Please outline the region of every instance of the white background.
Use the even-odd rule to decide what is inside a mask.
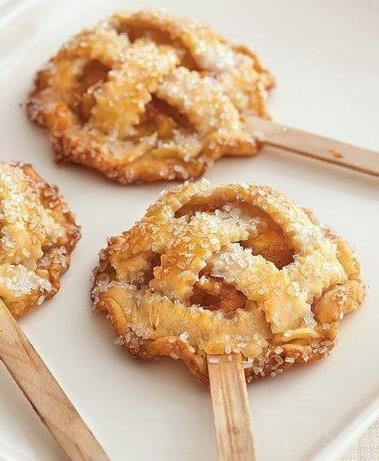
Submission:
[[[379,2],[372,0],[308,0],[138,1],[18,1],[0,3],[0,155],[2,159],[30,161],[48,181],[59,185],[83,227],[83,237],[73,257],[71,268],[63,279],[62,290],[55,298],[22,320],[22,327],[110,455],[113,460],[215,460],[211,406],[208,390],[198,384],[181,363],[166,359],[156,363],[138,363],[112,344],[113,334],[109,324],[100,316],[91,314],[88,297],[91,271],[97,263],[97,251],[105,245],[106,237],[128,229],[167,185],[124,187],[108,182],[98,175],[79,167],[56,167],[45,132],[29,124],[20,105],[25,99],[35,72],[73,33],[120,8],[159,6],[209,22],[229,39],[252,46],[275,75],[278,85],[269,101],[270,110],[276,120],[379,151],[378,121],[379,117]],[[281,189],[300,204],[313,209],[322,222],[329,224],[354,244],[361,257],[364,277],[370,287],[367,300],[363,308],[343,321],[339,344],[328,360],[249,386],[259,461],[326,459],[336,456],[373,417],[379,406],[378,328],[379,322],[378,247],[379,180],[271,150],[256,158],[219,161],[205,176],[213,182],[252,181],[271,184]],[[4,370],[0,367],[0,460],[62,460],[53,442]]]

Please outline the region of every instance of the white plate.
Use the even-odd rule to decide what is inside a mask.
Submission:
[[[208,391],[195,380],[182,364],[169,360],[152,363],[140,363],[112,344],[113,332],[104,318],[91,314],[88,298],[89,277],[107,237],[129,228],[159,194],[164,185],[125,187],[110,183],[84,168],[70,166],[59,168],[55,165],[46,133],[30,124],[19,104],[24,101],[35,72],[71,34],[122,7],[164,6],[173,11],[206,20],[232,40],[251,45],[276,75],[278,86],[270,100],[271,111],[277,120],[378,150],[379,91],[378,26],[379,3],[367,0],[361,2],[297,0],[293,2],[237,0],[211,2],[166,0],[137,2],[127,1],[14,1],[0,3],[0,115],[1,125],[0,150],[2,159],[28,160],[50,181],[59,185],[83,227],[83,237],[73,257],[71,268],[64,278],[62,289],[55,298],[22,320],[22,327],[106,449],[113,460],[207,460],[215,458],[211,405]],[[249,386],[259,461],[325,460],[337,456],[374,417],[379,407],[378,327],[379,323],[378,247],[379,184],[377,180],[312,161],[269,151],[257,158],[219,161],[206,175],[211,182],[250,181],[273,184],[303,205],[312,208],[321,219],[354,243],[361,257],[364,277],[371,289],[364,307],[343,321],[338,345],[328,360]],[[2,368],[0,372],[0,460],[62,460],[52,440]]]

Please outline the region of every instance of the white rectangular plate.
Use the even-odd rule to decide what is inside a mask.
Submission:
[[[100,316],[91,314],[88,297],[91,272],[97,262],[97,253],[105,244],[106,238],[129,228],[167,185],[124,187],[109,182],[84,168],[69,166],[58,168],[55,164],[46,133],[29,123],[20,104],[24,101],[36,70],[75,32],[120,8],[156,6],[207,21],[233,41],[250,45],[274,72],[278,85],[269,103],[274,118],[284,123],[378,150],[379,62],[377,57],[379,3],[368,0],[360,2],[292,1],[219,0],[215,2],[166,0],[134,2],[130,1],[17,1],[0,2],[0,150],[2,159],[30,161],[47,180],[58,185],[82,224],[83,235],[58,295],[21,321],[22,327],[108,452],[113,460],[215,460],[211,405],[208,390],[197,382],[181,363],[169,360],[151,363],[136,362],[125,352],[114,345],[110,325]],[[271,150],[255,158],[220,160],[205,176],[212,182],[256,182],[270,184],[282,190],[300,204],[313,210],[323,223],[327,223],[354,244],[361,258],[364,277],[369,286],[369,294],[363,308],[342,321],[338,345],[328,360],[249,385],[259,461],[325,460],[337,456],[375,416],[379,406],[378,326],[379,322],[378,245],[379,183],[376,179]],[[59,451],[5,371],[0,367],[0,460],[62,460]]]

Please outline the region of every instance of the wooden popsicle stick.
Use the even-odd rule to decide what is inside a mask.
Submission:
[[[1,299],[0,300],[0,358],[42,421],[70,460],[77,461],[104,461],[109,459],[102,448],[63,391],[51,373],[21,330],[18,324]]]
[[[245,377],[242,364],[242,359],[241,354],[229,354],[227,355],[208,355],[207,357],[210,386],[215,424],[216,440],[219,461],[254,461],[256,460],[249,406]]]
[[[296,129],[287,127],[283,125],[266,120],[254,117],[249,117],[247,121],[248,129],[261,141],[263,145],[268,145],[282,149],[288,152],[299,154],[342,166],[357,171],[375,176],[379,176],[379,153],[310,133]]]

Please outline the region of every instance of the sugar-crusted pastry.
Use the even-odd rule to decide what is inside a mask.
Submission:
[[[83,31],[66,44],[37,75],[34,89],[29,97],[27,108],[30,118],[50,131],[52,144],[58,160],[79,163],[98,170],[110,179],[124,183],[194,178],[202,174],[208,164],[224,155],[246,156],[256,153],[256,141],[245,129],[245,117],[251,114],[266,118],[265,99],[266,91],[274,85],[271,74],[262,67],[257,57],[246,47],[233,45],[207,27],[193,20],[173,16],[161,11],[143,11],[128,15],[117,14],[93,29]]]
[[[46,299],[51,298],[60,288],[60,277],[68,268],[71,254],[80,236],[79,228],[75,223],[74,218],[63,199],[59,194],[57,188],[46,183],[35,171],[31,165],[19,163],[6,163],[0,162],[0,296],[15,317],[20,317],[26,313],[35,306],[40,304]]]
[[[360,278],[359,262],[347,243],[329,230],[321,227],[307,210],[302,209],[270,187],[253,185],[226,185],[213,187],[204,181],[189,183],[165,193],[158,202],[150,207],[143,219],[130,230],[110,239],[107,248],[101,252],[99,265],[96,270],[92,296],[94,308],[107,312],[118,337],[116,342],[125,347],[137,358],[148,359],[166,355],[182,359],[201,381],[207,382],[206,354],[242,353],[247,380],[279,373],[297,363],[309,363],[325,357],[334,346],[338,325],[344,314],[357,308],[363,301],[365,290]]]

